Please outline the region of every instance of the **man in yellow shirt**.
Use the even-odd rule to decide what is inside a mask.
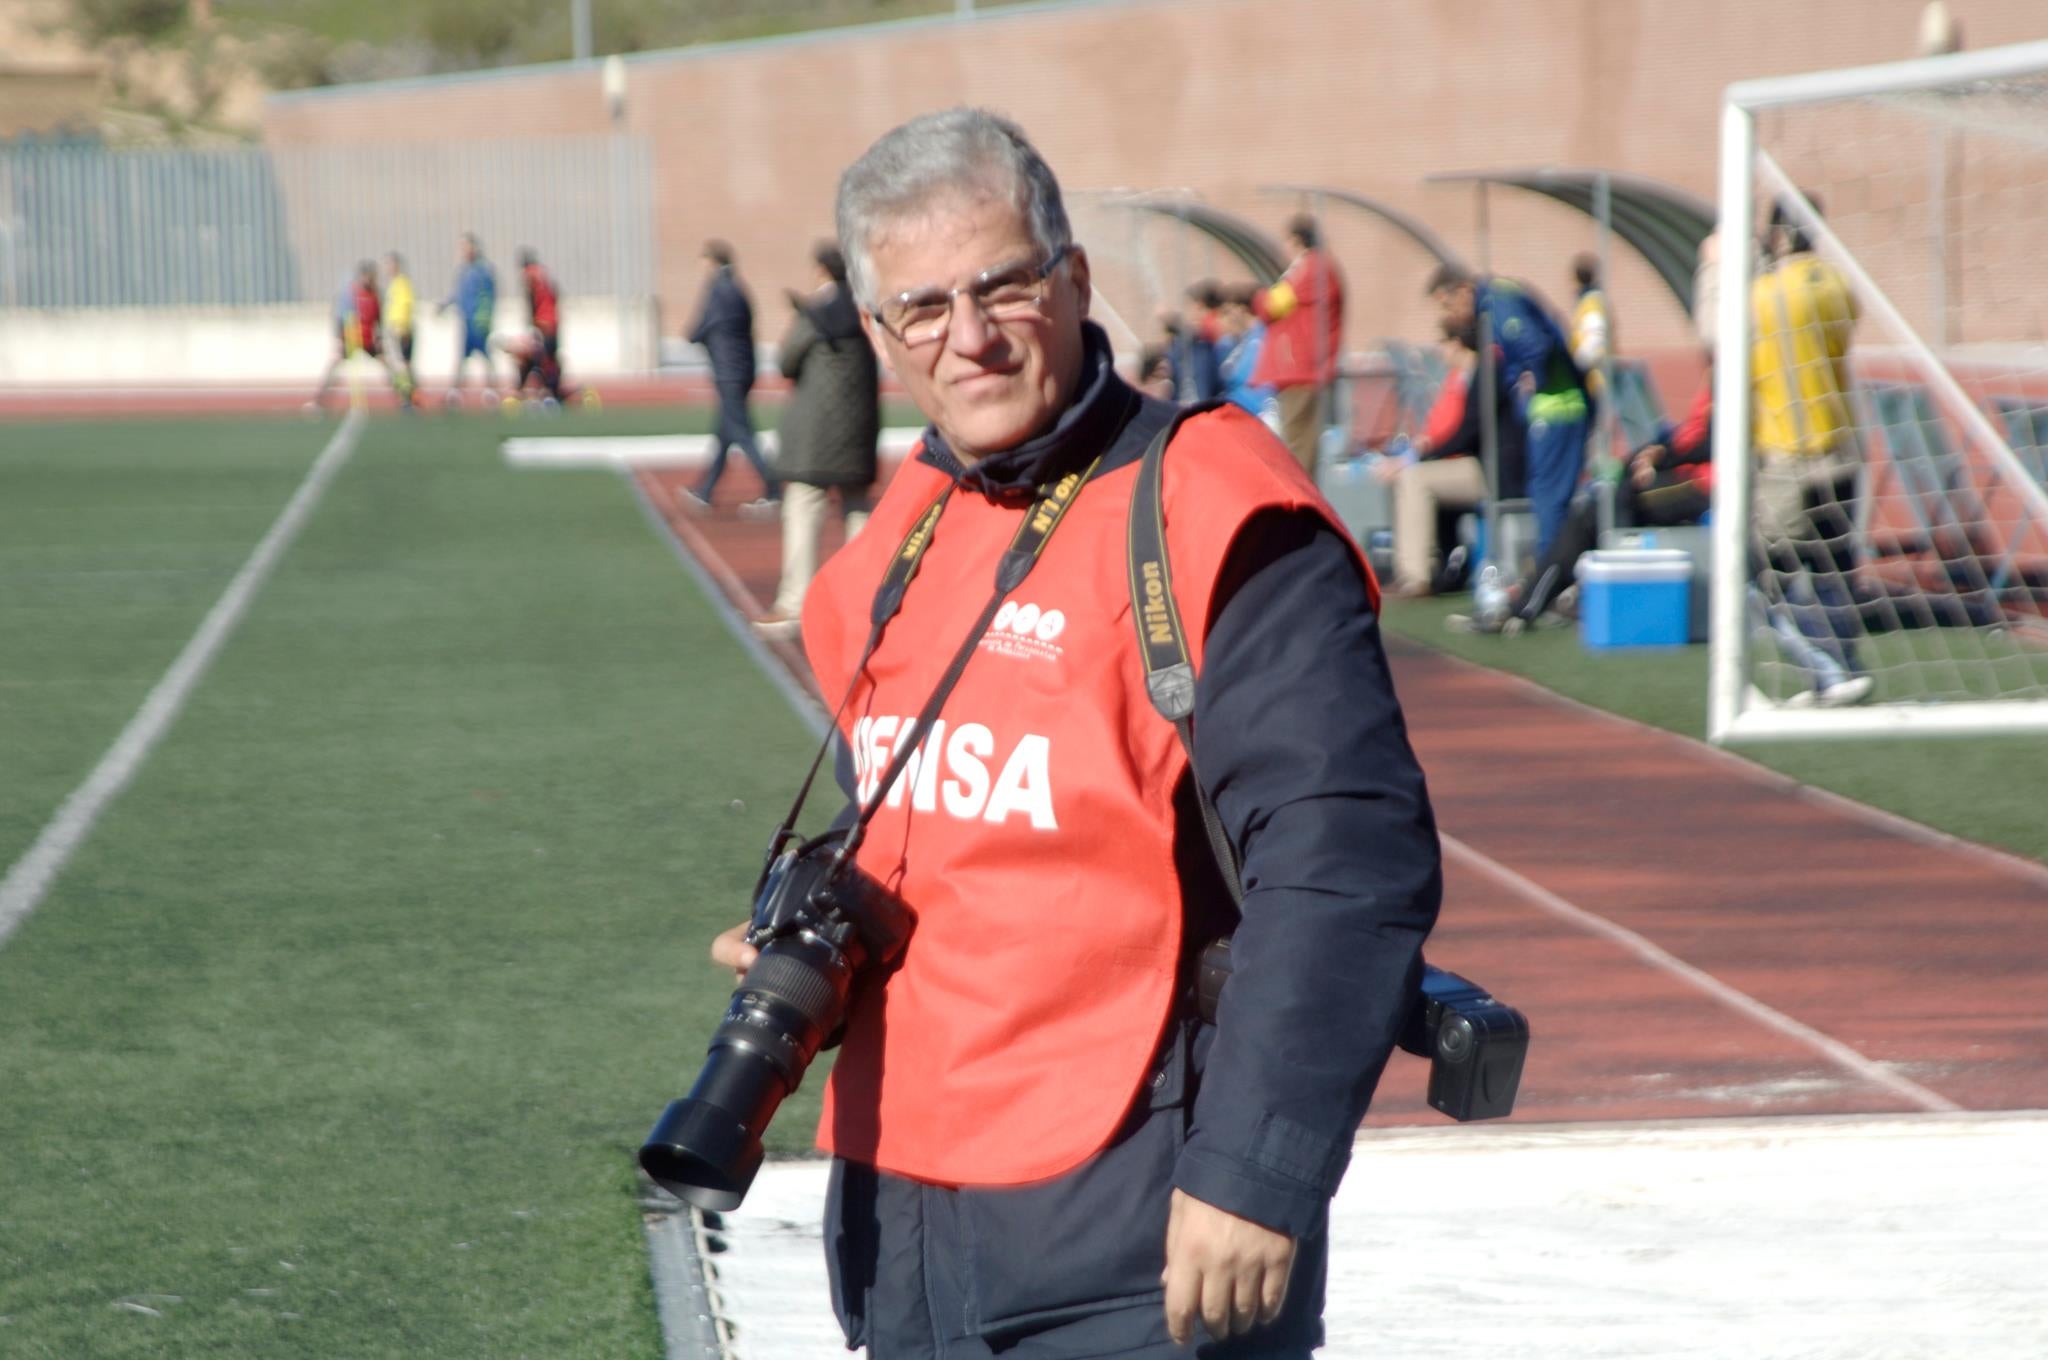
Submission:
[[[1852,505],[1862,462],[1854,431],[1849,356],[1859,312],[1850,284],[1834,266],[1814,253],[1806,234],[1779,205],[1774,209],[1765,245],[1770,265],[1752,283],[1751,440],[1754,458],[1754,519],[1766,560],[1762,584],[1771,623],[1791,657],[1806,670],[1813,691],[1787,701],[1832,706],[1868,698],[1874,684],[1859,665],[1853,640],[1862,632],[1850,580],[1854,565]]]
[[[416,294],[411,280],[405,272],[403,259],[395,250],[385,256],[386,284],[383,305],[383,322],[387,339],[386,358],[391,367],[401,406],[410,409],[414,403],[415,382],[412,364]]]
[[[1614,351],[1614,329],[1596,255],[1581,253],[1573,259],[1572,268],[1577,300],[1570,319],[1568,341],[1573,357],[1585,375],[1588,394],[1598,399],[1604,395],[1603,361]]]

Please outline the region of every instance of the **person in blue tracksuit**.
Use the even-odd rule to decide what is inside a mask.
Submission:
[[[1560,325],[1522,284],[1496,276],[1477,277],[1456,265],[1445,264],[1432,274],[1427,291],[1437,304],[1444,333],[1476,347],[1480,318],[1485,318],[1494,344],[1496,378],[1505,409],[1521,424],[1526,437],[1526,490],[1538,525],[1537,557],[1545,555],[1566,521],[1583,466],[1591,413],[1587,386]]]
[[[440,311],[457,308],[463,329],[463,343],[448,397],[450,405],[458,404],[469,359],[473,356],[481,360],[484,368],[483,395],[486,401],[493,397],[489,340],[495,306],[495,275],[474,233],[463,233],[459,243],[460,264],[454,290],[439,306]]]

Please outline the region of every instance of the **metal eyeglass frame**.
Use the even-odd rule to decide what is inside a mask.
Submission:
[[[948,334],[957,299],[963,295],[967,296],[985,320],[998,320],[977,292],[991,281],[991,275],[1008,272],[1013,266],[1001,265],[982,272],[967,284],[945,289],[907,291],[896,295],[888,302],[900,302],[914,296],[933,299],[943,293],[946,305],[944,316],[930,336],[912,339],[883,318],[881,308],[870,308],[867,313],[885,333],[907,348],[922,348],[943,341]],[[1027,306],[1038,309],[1043,303],[1046,283],[1057,269],[1073,252],[1075,246],[1070,242],[1057,248],[1035,271],[1030,281],[1037,289]],[[1022,315],[1023,303],[1013,315]]]

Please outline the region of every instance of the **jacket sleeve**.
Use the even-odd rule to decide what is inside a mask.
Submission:
[[[1240,535],[1219,584],[1196,693],[1195,768],[1240,856],[1245,894],[1233,944],[1233,966],[1174,1185],[1198,1199],[1296,1238],[1319,1232],[1355,1135],[1418,984],[1421,946],[1436,918],[1441,895],[1440,849],[1423,776],[1408,739],[1362,570],[1333,527],[1305,510],[1261,516]]]
[[[793,382],[798,378],[807,356],[819,339],[819,334],[807,311],[799,307],[778,350],[777,365],[782,375]]]
[[[1464,385],[1464,394],[1457,424],[1441,442],[1433,445],[1426,456],[1430,460],[1479,455],[1482,451],[1483,433],[1481,418],[1478,374],[1476,366]],[[1432,413],[1432,425],[1436,416]]]
[[[700,297],[695,317],[685,337],[690,343],[702,345],[707,341],[712,329],[719,319],[719,294],[715,283],[707,285]]]

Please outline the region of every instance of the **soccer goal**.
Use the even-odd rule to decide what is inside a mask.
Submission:
[[[1715,741],[1885,734],[2048,732],[2048,41],[1971,53],[1733,85],[1724,99],[1716,340],[1710,734]]]

